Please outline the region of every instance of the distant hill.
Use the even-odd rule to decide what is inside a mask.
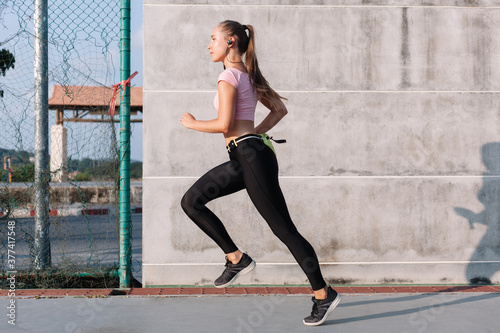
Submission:
[[[84,158],[80,160],[69,160],[68,170],[70,177],[76,180],[87,181],[99,181],[103,180],[110,181],[118,177],[119,167],[119,162],[111,159],[103,159],[95,160],[88,158]],[[11,166],[14,170],[13,177],[15,181],[32,181],[34,169],[34,154],[24,151],[9,150],[0,148],[0,181],[5,181],[6,173],[4,170],[4,156],[11,156]],[[131,161],[130,170],[130,178],[136,180],[142,179],[142,167],[143,163],[140,161]]]
[[[6,156],[10,156],[12,165],[21,164],[26,164],[33,163],[34,159],[34,154],[26,151],[21,151],[11,150],[0,148],[0,155],[1,169],[3,169],[4,157]]]

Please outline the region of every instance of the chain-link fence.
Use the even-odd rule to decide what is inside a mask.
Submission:
[[[115,286],[117,281],[114,277],[119,260],[118,222],[119,152],[116,134],[118,125],[108,116],[104,106],[109,104],[110,88],[119,78],[120,5],[118,0],[78,0],[72,1],[54,0],[48,1],[48,53],[50,152],[50,195],[49,210],[50,268],[39,271],[34,266],[34,184],[35,128],[34,95],[34,2],[26,0],[7,0],[0,3],[0,66],[0,156],[3,167],[0,171],[0,266],[3,288],[7,271],[12,270],[9,264],[15,262],[15,268],[18,272],[17,288],[80,287],[91,281],[91,286]],[[15,237],[9,238],[9,231],[14,231]]]

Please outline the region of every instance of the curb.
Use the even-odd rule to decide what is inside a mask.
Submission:
[[[102,215],[109,215],[114,213],[114,209],[106,208],[102,207],[88,208],[84,208],[80,206],[75,207],[69,207],[57,209],[49,209],[49,216],[52,217],[78,216],[85,215],[91,216]],[[29,218],[35,216],[35,209],[18,209],[10,216],[13,218]],[[142,214],[142,206],[135,206],[131,208],[131,214]],[[0,218],[4,214],[0,213]]]
[[[226,288],[204,287],[185,287],[145,288],[117,289],[20,289],[16,290],[15,297],[32,297],[36,298],[45,297],[69,297],[73,296],[88,297],[127,296],[151,297],[160,296],[166,297],[177,296],[190,296],[243,295],[311,295],[313,290],[309,287],[263,287],[232,287]],[[474,285],[444,286],[402,286],[333,286],[333,288],[341,294],[395,294],[399,293],[412,294],[447,293],[451,294],[462,293],[500,293],[500,285],[490,285],[478,286]],[[7,297],[10,290],[0,290],[0,297]]]

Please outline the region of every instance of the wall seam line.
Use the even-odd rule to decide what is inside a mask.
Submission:
[[[500,178],[500,175],[459,175],[455,176],[452,175],[448,176],[279,176],[280,179],[436,179],[459,178],[478,178],[482,179],[489,178]],[[143,179],[152,179],[150,180],[159,179],[197,179],[201,176],[143,176]]]
[[[417,264],[496,264],[500,263],[500,261],[423,261],[413,262],[409,261],[405,262],[324,262],[320,261],[320,265],[386,265]],[[143,263],[143,265],[148,266],[196,266],[200,265],[209,266],[219,266],[224,264],[222,263]],[[299,265],[296,263],[285,263],[279,262],[275,263],[269,262],[262,262],[256,264],[258,265],[265,266],[269,265],[286,266],[292,266]]]
[[[143,7],[253,7],[282,8],[286,7],[293,8],[371,8],[369,9],[378,8],[423,8],[428,9],[428,8],[451,9],[500,9],[500,6],[485,6],[445,5],[324,5],[320,4],[316,5],[303,5],[281,4],[143,4]]]
[[[402,90],[276,90],[277,92],[282,93],[375,93],[380,94],[403,93],[446,93],[455,94],[460,93],[483,94],[499,94],[500,90],[483,91],[475,90],[408,90],[406,91]],[[216,93],[218,90],[155,90],[143,89],[143,93],[149,92],[152,93]]]

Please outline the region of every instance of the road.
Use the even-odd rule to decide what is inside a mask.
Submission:
[[[98,215],[91,216],[50,217],[50,225],[49,229],[52,265],[61,267],[75,264],[84,266],[89,265],[99,267],[119,263],[119,246],[117,234],[117,221],[115,215]],[[20,269],[30,266],[30,250],[32,251],[34,243],[33,237],[34,233],[34,218],[9,219],[16,222],[14,230],[16,269]],[[132,271],[134,278],[142,282],[142,214],[132,214]],[[2,237],[2,246],[0,250],[0,256],[3,256],[4,265],[6,265],[7,255],[7,237]],[[2,234],[7,234],[8,228],[7,221],[2,221]]]

